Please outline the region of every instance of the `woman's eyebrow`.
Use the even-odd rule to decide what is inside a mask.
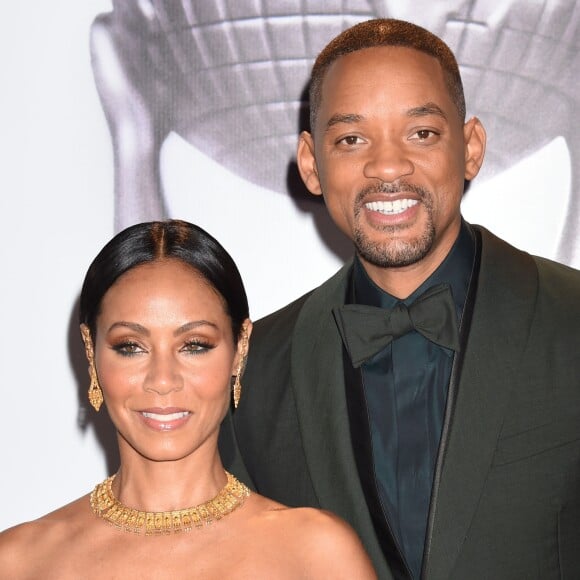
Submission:
[[[199,320],[186,323],[174,331],[174,337],[184,333],[196,328],[200,326],[210,326],[217,329],[218,325],[213,322],[206,320]]]
[[[118,321],[109,326],[108,332],[109,332],[118,327],[128,328],[140,334],[148,336],[150,335],[150,331],[140,324],[126,321]]]

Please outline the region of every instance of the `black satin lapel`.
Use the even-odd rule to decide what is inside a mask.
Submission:
[[[422,577],[427,579],[432,557],[433,531],[444,460],[449,439],[452,418],[454,414],[457,395],[457,389],[467,347],[468,332],[471,326],[481,264],[481,234],[470,229],[474,237],[475,245],[475,254],[465,303],[459,331],[460,349],[455,353],[451,374],[440,444],[435,470],[430,504],[422,569]]]
[[[470,286],[462,327],[461,339],[462,347],[452,372],[449,394],[432,495],[422,578],[426,580],[433,578],[450,578],[476,509],[492,460],[512,386],[517,380],[516,368],[525,345],[513,338],[527,335],[532,316],[538,283],[533,283],[537,273],[531,257],[517,253],[506,244],[484,232],[483,244],[477,243],[476,262],[480,262],[479,273]]]

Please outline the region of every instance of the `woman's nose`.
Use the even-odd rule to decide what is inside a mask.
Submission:
[[[151,362],[143,386],[145,391],[154,392],[160,395],[165,395],[173,391],[180,390],[183,388],[183,377],[179,371],[178,364],[172,356],[168,353],[151,355]]]

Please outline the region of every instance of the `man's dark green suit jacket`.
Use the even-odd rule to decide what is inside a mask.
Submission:
[[[482,238],[481,264],[471,324],[456,383],[451,385],[431,501],[424,559],[425,580],[580,579],[580,271],[518,251],[482,228],[473,226]],[[220,444],[225,465],[247,480],[261,493],[292,506],[306,505],[328,509],[346,519],[360,535],[382,580],[392,578],[376,536],[359,479],[351,439],[346,402],[341,340],[331,310],[344,302],[351,265],[347,265],[319,288],[255,324],[240,406],[224,423]]]

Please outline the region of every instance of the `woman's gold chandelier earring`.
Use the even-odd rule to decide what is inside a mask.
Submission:
[[[90,403],[97,412],[98,412],[103,402],[103,394],[99,384],[98,378],[94,361],[93,343],[89,329],[85,324],[81,324],[81,333],[85,347],[86,354],[89,364],[89,368],[90,384],[88,392],[88,398]]]
[[[90,386],[88,391],[88,395],[89,401],[93,408],[98,412],[103,402],[103,396],[102,391],[99,384],[95,366],[92,360],[89,367],[90,380],[91,378]]]
[[[241,377],[244,371],[247,358],[248,342],[248,336],[246,328],[244,328],[242,338],[242,346],[240,354],[240,359],[235,377],[234,376],[233,389],[233,396],[234,408],[237,409],[241,396],[242,387],[241,384]]]
[[[233,393],[234,409],[238,407],[241,395],[241,389],[240,374],[239,369],[234,379],[233,388]]]

